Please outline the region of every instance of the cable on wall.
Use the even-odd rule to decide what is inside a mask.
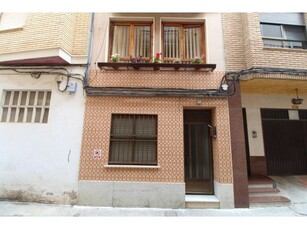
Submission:
[[[228,85],[227,96],[233,96],[236,92],[236,82],[242,80],[242,77],[245,76],[253,74],[281,74],[288,75],[303,76],[307,76],[307,70],[299,69],[291,69],[281,68],[261,67],[254,67],[249,69],[243,70],[236,72],[226,72],[221,81],[220,85],[226,84]]]
[[[22,74],[28,74],[33,78],[38,79],[43,75],[55,75],[59,76],[66,77],[66,81],[64,89],[60,89],[60,83],[63,81],[56,80],[59,92],[65,92],[69,86],[69,82],[70,78],[77,79],[75,80],[80,80],[83,85],[84,81],[84,75],[76,73],[70,73],[66,68],[60,67],[51,68],[49,67],[3,67],[5,68],[0,68],[0,72],[2,70],[9,70]]]

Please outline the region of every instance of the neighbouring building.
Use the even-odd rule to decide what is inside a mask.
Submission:
[[[229,75],[240,79],[237,96],[241,98],[243,113],[247,159],[247,167],[249,174],[274,175],[307,175],[307,103],[303,99],[307,99],[307,38],[306,31],[307,13],[244,13],[238,14],[223,14],[226,70],[236,72]]]
[[[78,174],[81,146],[85,96],[83,92],[83,85],[87,64],[88,45],[90,28],[90,13],[7,13],[1,12],[0,17],[0,159],[0,199],[53,203],[77,204]]]

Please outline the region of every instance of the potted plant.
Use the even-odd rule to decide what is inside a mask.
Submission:
[[[174,64],[178,64],[182,63],[181,59],[180,58],[176,58],[173,62]],[[177,66],[179,67],[175,67],[174,66],[175,70],[177,70],[181,67]]]
[[[156,53],[156,54],[153,58],[153,63],[161,63],[161,59],[162,53]],[[154,67],[154,70],[159,70],[159,67]]]
[[[202,64],[203,62],[203,56],[201,57],[196,56],[193,60],[192,63],[195,64]]]
[[[142,56],[136,57],[130,56],[130,62],[133,63],[143,63],[143,57]],[[139,66],[133,66],[134,69],[137,70],[139,69]]]
[[[142,56],[136,57],[130,56],[130,62],[133,63],[143,63],[143,61],[144,61]]]
[[[178,64],[180,64],[182,62],[180,58],[176,58],[173,62],[173,63]]]
[[[115,63],[120,61],[120,55],[118,54],[114,54],[112,55],[111,56],[111,61]]]
[[[156,53],[156,54],[153,58],[153,63],[161,63],[161,59],[162,53]]]

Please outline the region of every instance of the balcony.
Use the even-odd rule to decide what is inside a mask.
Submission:
[[[216,66],[216,64],[203,64],[181,63],[140,63],[118,62],[112,63],[106,62],[99,62],[97,66],[101,69],[110,70],[144,70],[159,71],[157,70],[166,71],[198,71],[211,72],[215,70]]]
[[[264,47],[275,48],[281,48],[298,49],[307,49],[307,41],[295,40],[284,39],[270,38],[263,38]]]

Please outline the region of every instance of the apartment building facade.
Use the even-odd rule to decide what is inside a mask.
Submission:
[[[249,207],[247,174],[277,175],[293,175],[306,174],[306,102],[302,101],[307,94],[306,75],[306,13],[261,14],[257,13],[35,13],[17,14],[1,13],[0,24],[0,141],[0,172],[0,198],[28,201],[121,207],[151,207],[174,208],[193,207],[192,201],[200,195],[209,195],[211,208]]]
[[[85,97],[83,93],[83,84],[87,63],[90,18],[88,13],[0,13],[0,145],[0,199],[52,203],[77,204],[78,172],[81,144]]]
[[[241,80],[238,88],[240,93],[244,122],[247,159],[247,167],[249,174],[276,175],[280,176],[287,175],[306,175],[307,171],[306,113],[307,109],[306,101],[302,100],[306,97],[307,61],[306,31],[307,17],[306,13],[259,13],[223,14],[226,70],[236,74],[229,74]]]
[[[222,19],[222,13],[190,13],[186,14],[146,13],[95,13],[94,18],[93,41],[89,81],[85,89],[87,96],[85,107],[85,114],[82,151],[79,176],[79,203],[85,205],[96,205],[120,207],[149,207],[186,208],[186,195],[210,195],[216,199],[215,207],[224,208],[235,208],[234,181],[233,173],[235,166],[232,162],[232,145],[231,141],[227,89],[223,81],[225,72]]]

